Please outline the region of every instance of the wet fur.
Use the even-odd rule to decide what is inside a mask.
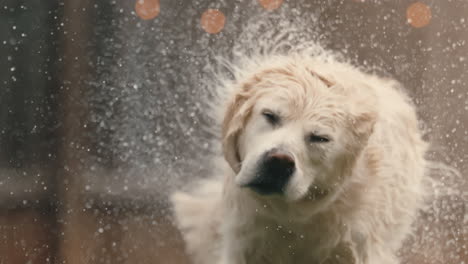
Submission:
[[[171,197],[177,222],[186,241],[187,249],[196,264],[339,263],[378,264],[391,264],[400,263],[395,252],[400,248],[405,237],[411,234],[411,226],[418,210],[423,206],[424,186],[427,163],[424,157],[428,145],[421,139],[414,107],[397,82],[364,73],[350,64],[339,62],[333,59],[315,57],[302,54],[293,54],[252,60],[238,69],[232,82],[220,89],[230,91],[227,102],[222,104],[222,143],[225,162],[216,160],[222,168],[218,173],[223,175],[200,183],[189,193],[177,192]],[[329,111],[322,114],[336,119],[337,126],[343,128],[345,149],[350,152],[327,166],[333,167],[334,174],[322,180],[324,185],[339,184],[338,188],[325,199],[313,202],[302,199],[303,191],[292,188],[289,200],[279,197],[262,197],[236,185],[236,178],[246,162],[242,159],[248,156],[249,144],[254,145],[258,142],[245,142],[245,131],[254,118],[256,102],[280,92],[271,88],[271,84],[294,82],[297,88],[281,90],[291,102],[290,108],[298,108],[312,98],[321,99],[322,94],[316,91],[332,92],[336,96],[331,103],[343,103],[336,105],[337,112]],[[297,119],[303,118],[304,114],[299,109],[295,114]],[[322,110],[334,109],[332,104]]]

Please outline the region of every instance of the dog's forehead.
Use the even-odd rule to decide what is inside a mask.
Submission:
[[[344,103],[343,98],[334,93],[330,87],[316,74],[307,68],[294,65],[286,67],[271,68],[266,70],[262,70],[254,74],[243,83],[244,88],[252,91],[256,101],[255,105],[259,110],[264,109],[274,110],[281,113],[283,116],[295,119],[300,118],[315,119],[324,114],[332,115],[335,110],[341,112],[340,107]]]
[[[329,94],[320,92],[312,93],[308,92],[303,89],[294,89],[290,87],[277,87],[266,92],[257,100],[257,107],[259,110],[266,109],[273,110],[279,112],[284,116],[293,119],[301,118],[310,119],[314,119],[323,118],[324,115],[329,116],[333,116],[344,111],[341,106],[340,100]]]
[[[256,104],[257,108],[264,109],[266,108],[271,110],[275,110],[283,112],[286,112],[290,107],[291,103],[293,103],[293,100],[285,93],[281,93],[278,88],[276,91],[271,91],[268,93],[264,93],[258,100]]]
[[[307,69],[303,67],[293,66],[283,67],[259,71],[246,81],[243,85],[252,88],[262,90],[275,96],[279,96],[282,100],[290,101],[297,100],[297,97],[313,99],[314,98],[322,98],[329,93],[330,82],[324,82],[324,78],[322,78],[310,69]]]

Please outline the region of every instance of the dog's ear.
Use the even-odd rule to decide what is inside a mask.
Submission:
[[[332,87],[337,83],[330,78],[324,76],[313,70],[309,69],[309,71],[313,76],[317,78],[322,82],[328,87]]]
[[[372,133],[377,119],[377,113],[372,110],[368,110],[370,111],[365,111],[355,114],[352,121],[353,130],[356,135],[360,141],[367,141],[367,140]]]
[[[246,123],[253,106],[249,106],[248,100],[251,96],[249,91],[243,90],[235,95],[230,101],[226,110],[222,124],[222,143],[223,153],[226,160],[235,173],[239,173],[241,166],[241,159],[238,147],[238,138]]]
[[[367,90],[369,92],[359,96],[355,96],[359,93],[354,88],[354,96],[349,94],[346,97],[350,104],[349,104],[351,116],[351,122],[352,130],[358,140],[364,143],[363,141],[366,141],[373,132],[375,124],[378,118],[378,114],[376,102],[376,98],[371,89]]]
[[[370,84],[361,81],[357,82],[353,79],[349,79],[345,82],[336,82],[328,78],[330,81],[329,89],[336,94],[341,96],[346,105],[350,115],[350,119],[353,132],[359,141],[367,140],[372,133],[377,119],[377,114],[376,97],[374,93],[375,88],[372,88]]]

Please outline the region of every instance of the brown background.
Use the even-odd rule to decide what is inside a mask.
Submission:
[[[429,211],[422,215],[417,236],[409,241],[403,253],[405,263],[460,263],[468,261],[466,210],[468,142],[468,96],[466,64],[468,54],[467,1],[422,1],[432,10],[432,19],[426,27],[414,28],[406,22],[406,9],[415,1],[370,1],[334,0],[286,1],[280,8],[269,13],[256,1],[178,1],[161,0],[161,12],[155,19],[143,20],[133,13],[134,1],[34,1],[4,0],[0,6],[0,209],[0,263],[187,263],[179,233],[173,227],[166,197],[170,191],[197,177],[205,177],[210,170],[205,158],[212,154],[211,135],[203,126],[212,122],[203,112],[199,104],[209,93],[200,80],[207,75],[203,65],[213,60],[213,53],[229,54],[246,24],[266,14],[279,23],[287,20],[298,25],[328,48],[341,52],[360,65],[375,66],[380,74],[394,77],[403,83],[417,104],[429,140],[432,144],[431,158],[458,168],[462,173],[462,177],[442,180],[465,195],[443,195],[433,202]],[[198,21],[206,8],[217,8],[226,15],[226,24],[219,34],[211,35],[203,31]]]

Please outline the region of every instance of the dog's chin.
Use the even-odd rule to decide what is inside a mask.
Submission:
[[[318,203],[328,199],[326,198],[329,197],[331,192],[329,189],[320,187],[317,185],[313,184],[306,188],[302,188],[294,190],[290,190],[290,191],[285,193],[284,195],[284,199],[289,202],[294,203]]]
[[[266,195],[258,192],[251,188],[239,187],[243,190],[242,194],[247,195],[264,206],[259,212],[263,212],[266,216],[281,220],[287,210],[289,216],[286,220],[291,221],[292,218],[294,222],[301,222],[306,221],[315,215],[327,209],[333,200],[331,191],[324,188],[320,188],[315,185],[313,185],[304,192],[286,192],[282,194],[270,194]]]
[[[316,201],[316,202],[325,200],[326,198],[330,196],[331,190],[327,188],[320,187],[317,185],[313,185],[308,189],[307,193],[298,201],[305,201],[303,202],[312,201]]]

